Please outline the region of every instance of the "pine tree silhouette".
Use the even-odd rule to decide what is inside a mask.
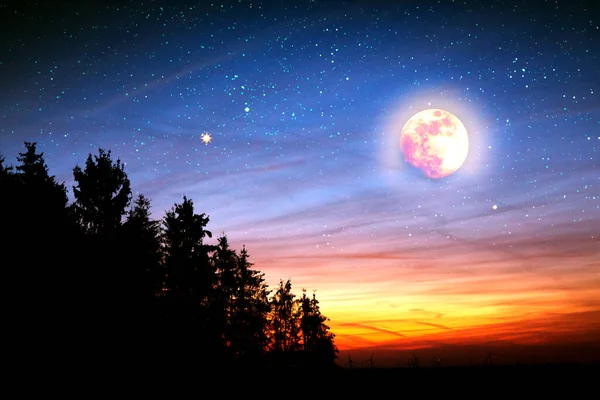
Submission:
[[[11,283],[7,289],[9,298],[20,306],[9,309],[7,334],[16,340],[29,339],[27,351],[38,356],[45,354],[49,360],[60,359],[79,365],[98,365],[109,361],[113,368],[120,365],[159,365],[172,366],[192,360],[214,366],[242,366],[309,367],[332,366],[337,355],[334,340],[314,294],[296,299],[290,280],[281,281],[274,294],[269,290],[263,273],[253,268],[247,249],[243,246],[239,253],[231,247],[224,232],[213,246],[204,242],[213,235],[207,228],[209,216],[195,212],[193,202],[185,196],[158,221],[151,218],[151,201],[140,193],[131,205],[130,181],[120,160],[112,161],[111,152],[100,149],[97,155],[88,154],[84,168],[74,166],[74,203],[69,205],[66,186],[50,174],[42,153],[37,152],[36,143],[25,142],[25,151],[18,154],[16,167],[6,165],[4,157],[0,156],[0,211],[4,227],[9,234],[1,241],[5,275]]]

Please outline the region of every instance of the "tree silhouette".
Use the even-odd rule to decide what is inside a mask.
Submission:
[[[130,182],[120,159],[113,161],[110,152],[100,148],[96,156],[88,155],[84,169],[78,166],[73,169],[74,184],[73,191],[75,200],[70,208],[82,232],[76,244],[76,250],[78,281],[76,298],[85,308],[80,317],[80,325],[84,331],[81,336],[93,341],[97,336],[103,339],[88,348],[94,351],[94,357],[109,357],[116,352],[122,352],[133,340],[131,328],[131,289],[126,275],[127,261],[125,243],[122,236],[122,218],[126,214],[131,198]]]
[[[207,228],[209,216],[195,212],[193,202],[185,196],[158,221],[151,219],[149,199],[140,193],[130,207],[131,193],[130,183],[120,159],[113,163],[110,152],[100,148],[97,156],[88,155],[84,168],[74,167],[74,202],[69,205],[66,186],[50,174],[42,153],[37,152],[36,143],[25,142],[25,151],[18,154],[16,167],[6,166],[4,157],[0,156],[0,216],[7,234],[0,243],[4,259],[3,265],[10,299],[20,307],[10,307],[6,332],[14,338],[29,337],[27,350],[38,355],[51,351],[50,358],[76,356],[75,362],[130,361],[173,364],[184,359],[214,365],[328,366],[332,366],[337,355],[334,340],[314,294],[310,299],[304,290],[301,299],[295,299],[290,280],[281,280],[275,293],[271,294],[262,272],[254,269],[245,246],[239,253],[231,247],[224,232],[213,246],[204,241],[213,236]]]
[[[12,167],[10,166],[6,167],[4,164],[5,160],[5,157],[1,154],[0,155],[0,179],[1,179],[5,178],[8,173],[12,170]]]
[[[116,162],[112,162],[111,152],[100,148],[98,154],[93,157],[89,154],[83,170],[77,165],[73,170],[73,174],[76,184],[73,188],[75,200],[74,206],[80,223],[85,229],[87,233],[108,235],[112,234],[121,226],[122,218],[125,214],[131,199],[130,182],[124,170],[124,166],[118,158]]]
[[[257,270],[252,269],[253,264],[248,260],[249,256],[245,247],[243,247],[237,260],[239,281],[237,297],[235,306],[234,325],[239,340],[238,352],[241,357],[246,358],[250,361],[254,360],[267,350],[269,342],[268,333],[268,315],[270,310],[270,306],[268,297],[270,293],[264,279],[264,273]]]
[[[276,352],[294,352],[300,349],[300,328],[298,324],[297,315],[298,309],[295,297],[291,290],[291,280],[288,279],[285,283],[281,279],[278,288],[272,297],[271,302],[272,309],[271,314],[272,344],[272,349]]]
[[[18,154],[16,168],[5,167],[3,161],[0,164],[1,221],[5,232],[2,241],[3,271],[9,283],[10,299],[19,307],[10,307],[9,313],[13,312],[14,322],[7,325],[13,329],[22,330],[25,337],[36,337],[35,342],[28,343],[29,350],[35,348],[39,351],[46,351],[52,348],[47,341],[51,339],[41,332],[55,330],[64,325],[67,316],[70,297],[69,273],[70,269],[69,256],[69,246],[72,235],[72,227],[69,223],[67,208],[68,200],[65,185],[56,182],[55,177],[50,175],[43,154],[37,152],[36,143],[24,142],[25,151]],[[43,343],[43,350],[37,346]]]
[[[28,210],[27,214],[20,217],[27,217],[30,221],[46,222],[45,226],[55,232],[57,228],[63,228],[61,224],[66,223],[68,198],[66,188],[64,183],[57,183],[54,176],[49,175],[49,171],[44,159],[43,153],[37,153],[36,148],[36,143],[24,142],[26,149],[25,153],[19,153],[17,160],[21,163],[16,166],[17,176],[22,186],[20,194],[21,207]],[[49,232],[43,232],[44,235]]]
[[[326,323],[329,319],[320,313],[320,307],[315,292],[310,299],[306,294],[306,290],[303,288],[303,293],[299,301],[300,324],[302,333],[302,343],[304,352],[307,356],[306,358],[309,362],[324,366],[332,366],[337,358],[338,351],[334,343],[334,334],[330,332],[330,328]]]
[[[218,239],[218,244],[212,258],[218,278],[218,294],[225,318],[224,332],[227,350],[232,362],[244,364],[255,364],[261,362],[261,358],[268,345],[268,315],[270,308],[268,296],[269,292],[264,281],[264,274],[252,269],[247,250],[243,248],[239,255],[229,247],[227,236],[223,235]]]
[[[15,177],[19,187],[17,204],[13,205],[19,209],[14,213],[19,219],[17,226],[13,227],[20,233],[16,236],[24,235],[21,240],[43,248],[35,254],[30,254],[31,257],[41,256],[48,257],[48,252],[57,250],[53,247],[58,236],[66,235],[68,228],[68,200],[66,186],[62,183],[57,183],[54,176],[50,175],[42,153],[38,153],[36,149],[36,143],[24,142],[26,151],[16,156],[19,163],[16,167]],[[36,263],[38,267],[42,266]]]
[[[223,325],[219,328],[223,334],[225,340],[224,345],[226,347],[228,356],[233,359],[237,356],[238,346],[237,336],[235,330],[235,309],[237,297],[238,276],[237,272],[237,256],[235,250],[231,249],[228,244],[227,237],[225,235],[218,237],[218,243],[211,259],[212,263],[217,279],[214,295],[214,305],[222,318],[219,322]]]
[[[2,214],[2,221],[7,230],[9,229],[13,229],[17,226],[16,222],[18,219],[15,207],[19,207],[19,201],[21,197],[25,197],[23,188],[19,187],[17,177],[15,176],[14,167],[5,165],[5,158],[0,155],[0,211]],[[10,235],[6,240],[10,241],[6,245],[7,250],[11,249],[10,243],[12,236]]]
[[[129,289],[130,303],[131,307],[130,314],[144,329],[148,330],[152,324],[156,322],[157,294],[159,289],[162,255],[160,221],[150,220],[150,200],[140,193],[127,214],[126,220],[123,225],[122,233],[124,265],[124,269],[121,273],[126,281],[126,285]]]
[[[203,305],[207,301],[213,285],[216,281],[216,277],[210,266],[208,253],[212,248],[204,244],[204,237],[212,237],[212,233],[205,229],[210,219],[204,214],[195,214],[193,201],[184,196],[182,203],[174,205],[171,210],[167,211],[163,220],[164,230],[164,244],[165,258],[168,274],[168,291],[171,296],[186,298],[192,296],[200,300]]]
[[[182,203],[176,204],[167,212],[163,220],[164,231],[163,240],[165,256],[164,295],[162,296],[163,314],[170,330],[169,334],[175,334],[169,345],[175,353],[183,351],[190,353],[210,353],[214,355],[221,352],[223,348],[222,328],[224,317],[214,296],[217,277],[209,261],[209,252],[214,250],[213,246],[205,245],[204,237],[212,237],[212,233],[205,229],[210,219],[204,214],[195,214],[193,201],[184,196]]]
[[[15,214],[13,207],[15,207],[17,198],[21,196],[22,192],[17,186],[14,174],[14,168],[11,166],[6,166],[4,156],[0,155],[0,212],[2,216],[2,220],[6,227],[6,229],[13,229]],[[10,243],[7,243],[6,249],[10,249]],[[10,235],[8,239],[10,242]]]
[[[5,166],[5,157],[0,155],[0,211],[2,214],[2,220],[5,227],[12,230],[16,227],[15,221],[18,220],[15,207],[19,206],[19,200],[23,195],[23,188],[19,187],[17,178],[16,178],[13,166]],[[10,234],[6,239],[6,250],[10,250],[12,241],[11,242],[12,237]]]

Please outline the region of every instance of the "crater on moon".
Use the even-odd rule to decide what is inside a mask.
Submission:
[[[462,122],[453,114],[447,111],[439,109],[428,109],[419,112],[412,116],[405,124],[400,134],[400,149],[404,155],[405,161],[414,167],[420,169],[428,178],[441,178],[451,175],[461,167],[467,156],[469,148],[469,141],[467,131]]]

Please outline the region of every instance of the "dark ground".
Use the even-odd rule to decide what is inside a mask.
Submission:
[[[340,383],[366,384],[376,387],[389,387],[398,386],[402,387],[415,386],[425,391],[430,390],[438,390],[444,385],[461,388],[466,391],[489,390],[488,397],[495,398],[494,391],[531,389],[540,392],[550,393],[554,397],[558,393],[552,393],[555,389],[561,393],[574,393],[588,387],[597,395],[600,388],[600,363],[596,364],[558,364],[536,365],[488,366],[424,368],[414,369],[405,367],[393,368],[355,368],[351,369],[345,368],[333,374],[340,378]]]
[[[275,398],[294,399],[396,399],[416,396],[420,398],[464,398],[469,397],[490,399],[505,398],[551,399],[565,397],[570,398],[596,398],[600,389],[600,363],[593,365],[541,365],[450,367],[410,369],[406,368],[340,368],[324,370],[300,369],[263,369],[253,368],[232,370],[215,368],[201,363],[190,363],[186,365],[154,366],[149,365],[127,368],[106,365],[69,371],[54,369],[43,370],[39,375],[19,374],[10,382],[17,385],[21,394],[31,393],[58,394],[91,394],[123,397],[127,395],[175,398],[179,396],[202,398],[215,397],[228,399]]]

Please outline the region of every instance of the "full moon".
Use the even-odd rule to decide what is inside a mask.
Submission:
[[[408,120],[402,129],[400,136],[400,147],[406,162],[419,169],[429,178],[441,178],[451,175],[461,167],[467,156],[469,148],[469,141],[467,131],[462,122],[454,115],[447,111],[439,109],[427,109],[417,113]]]

